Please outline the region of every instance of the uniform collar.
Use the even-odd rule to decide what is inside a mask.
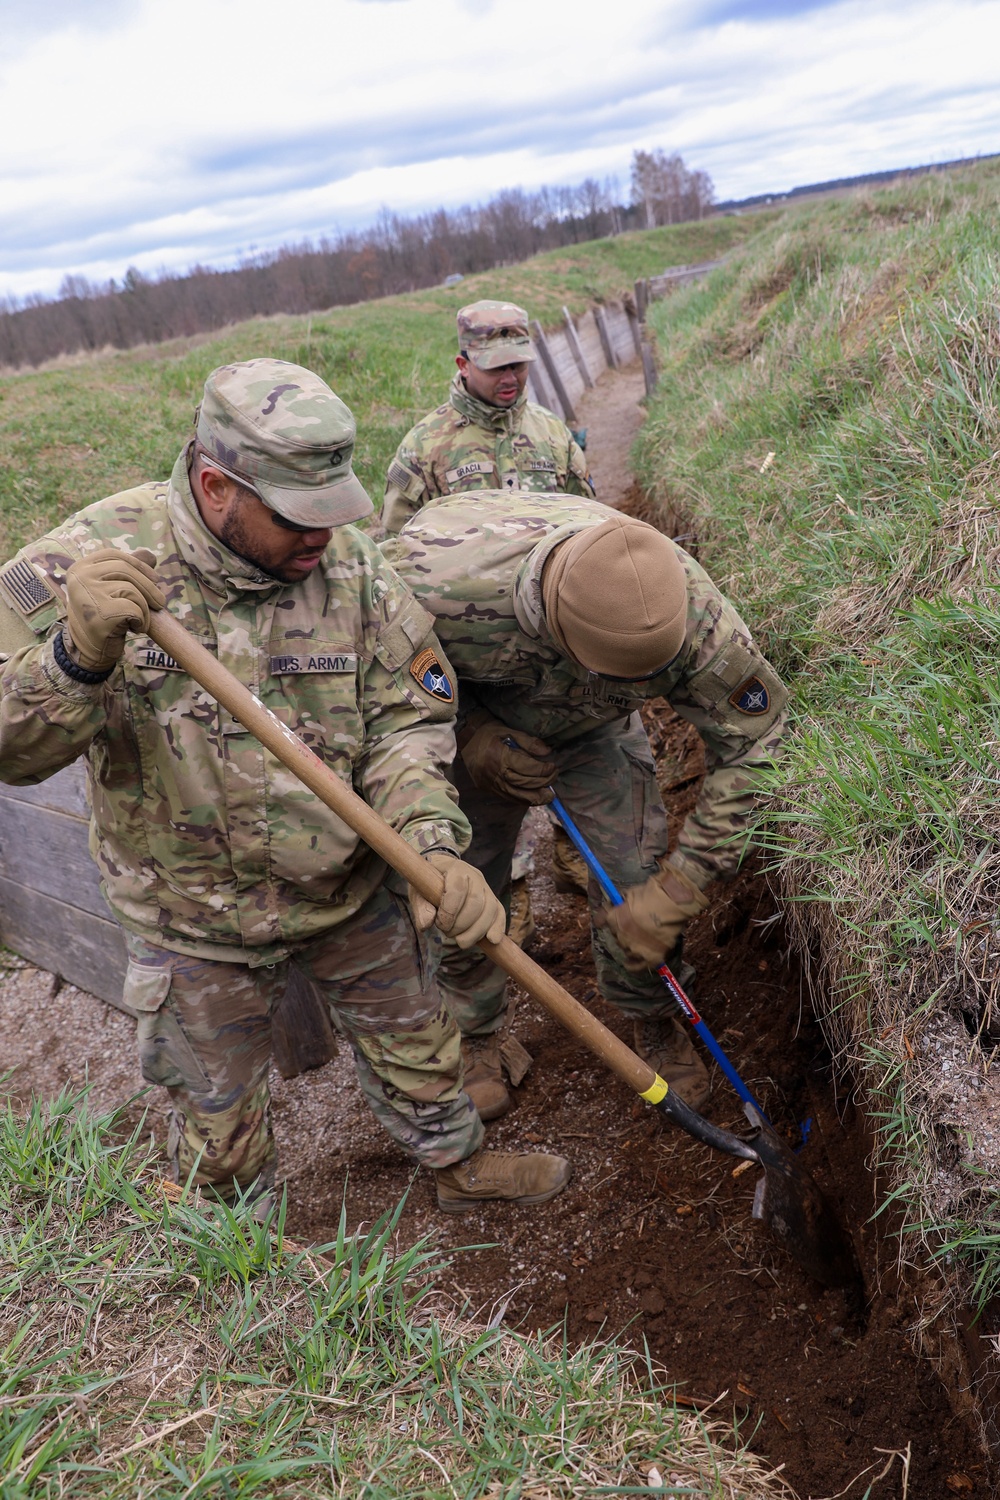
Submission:
[[[450,405],[462,416],[474,424],[488,430],[513,432],[517,430],[527,401],[527,390],[522,391],[514,405],[506,408],[496,407],[482,401],[470,394],[460,373],[456,373],[451,385],[449,396]]]
[[[513,609],[519,626],[529,637],[540,640],[565,657],[565,652],[556,642],[545,622],[542,588],[542,574],[545,563],[555,547],[581,530],[580,524],[571,522],[555,528],[544,540],[535,545],[519,565],[514,575],[511,591]]]
[[[191,488],[188,470],[190,450],[190,444],[180,454],[172,471],[167,500],[169,514],[181,556],[211,591],[223,597],[233,592],[255,592],[261,594],[287,586],[248,561],[235,554],[208,530],[201,516]]]

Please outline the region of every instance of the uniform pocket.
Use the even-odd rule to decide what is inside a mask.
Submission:
[[[668,826],[651,755],[648,751],[646,757],[623,746],[623,753],[631,774],[634,829],[640,860],[643,866],[652,871],[658,859],[668,852]]]
[[[138,1049],[142,1076],[149,1083],[174,1088],[181,1088],[198,1095],[208,1092],[212,1086],[173,1007],[168,1003],[172,977],[171,968],[145,965],[129,959],[123,993],[124,1003],[136,1013]]]

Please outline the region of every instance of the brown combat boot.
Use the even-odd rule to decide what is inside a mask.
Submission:
[[[654,1016],[634,1021],[634,1048],[679,1095],[692,1109],[699,1110],[709,1097],[710,1081],[705,1065],[695,1050],[690,1037],[680,1021],[672,1016]]]
[[[572,1165],[562,1157],[540,1153],[521,1154],[480,1150],[465,1160],[436,1171],[437,1200],[439,1209],[448,1213],[463,1213],[473,1209],[485,1200],[500,1199],[523,1205],[539,1204],[548,1201],[564,1188],[572,1176]]]
[[[514,1087],[520,1084],[531,1066],[531,1056],[511,1032],[512,1013],[502,1028],[488,1035],[465,1035],[461,1042],[464,1070],[464,1089],[471,1099],[481,1119],[485,1122],[499,1118],[509,1110],[512,1101],[505,1082],[505,1073]]]
[[[507,935],[520,947],[524,947],[534,934],[536,929],[531,903],[530,893],[526,878],[512,881],[510,904],[510,916]]]
[[[461,1044],[464,1067],[464,1089],[471,1099],[480,1117],[484,1122],[499,1118],[509,1111],[511,1099],[504,1081],[500,1048],[500,1034],[496,1032],[485,1036],[463,1036]]]
[[[562,893],[576,892],[586,895],[588,890],[589,873],[587,865],[563,828],[556,824],[553,828],[552,872],[555,889]]]

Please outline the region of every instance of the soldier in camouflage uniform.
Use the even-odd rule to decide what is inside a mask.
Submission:
[[[654,528],[586,499],[491,492],[449,497],[421,510],[382,550],[431,614],[460,682],[457,785],[474,833],[469,855],[500,895],[507,891],[513,846],[526,804],[549,801],[553,785],[625,898],[624,906],[607,911],[591,880],[592,940],[601,993],[635,1020],[635,1047],[696,1108],[708,1094],[708,1074],[678,1022],[654,967],[666,960],[678,964],[686,921],[706,907],[705,887],[734,872],[744,847],[758,772],[772,762],[786,723],[785,690],[738,615],[697,562]],[[663,696],[704,740],[708,770],[701,793],[671,852],[649,744],[638,711],[644,700]],[[441,984],[465,1036],[477,1037],[484,1052],[504,1022],[505,977],[480,957],[450,948],[442,967]],[[497,1114],[505,1108],[498,1057],[492,1057]]]
[[[551,412],[526,398],[529,365],[536,357],[530,341],[527,312],[513,303],[485,300],[464,307],[457,313],[458,367],[447,402],[419,422],[403,440],[389,469],[382,514],[387,534],[395,534],[415,511],[432,499],[452,493],[499,487],[551,494],[568,493],[593,497],[594,487],[583,452],[568,427]],[[514,859],[518,869],[511,895],[510,936],[523,944],[535,931],[526,877],[533,867],[532,850],[523,834]],[[553,828],[553,873],[557,889],[586,889],[587,869],[560,827]]]
[[[564,423],[549,411],[526,398],[529,365],[534,359],[525,310],[510,303],[485,300],[462,308],[457,315],[459,355],[448,401],[424,418],[404,437],[389,468],[382,515],[386,532],[393,535],[429,500],[453,493],[499,488],[593,496],[594,488],[583,452]]]
[[[481,1153],[482,1126],[463,1087],[459,1037],[435,982],[425,934],[432,920],[460,946],[503,931],[503,911],[480,874],[459,858],[470,834],[445,771],[453,755],[454,687],[427,615],[354,522],[373,508],[350,466],[356,428],[349,410],[315,374],[287,362],[263,359],[219,368],[207,380],[195,436],[177,460],[169,482],[144,485],[90,505],[0,568],[0,778],[16,784],[34,784],[85,754],[93,808],[91,843],[109,905],[125,930],[129,959],[124,999],[136,1014],[143,1077],[168,1089],[172,1108],[171,1147],[177,1172],[232,1199],[238,1189],[267,1201],[276,1165],[267,1090],[271,1018],[293,958],[318,986],[355,1054],[362,1088],[377,1117],[406,1152],[435,1170],[440,1207],[461,1212],[486,1196],[540,1202],[563,1186],[569,1169],[559,1158]],[[444,896],[436,913],[149,638],[150,611],[168,610],[443,874]]]

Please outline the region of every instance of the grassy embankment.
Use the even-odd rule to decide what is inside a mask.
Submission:
[[[998,891],[1000,884],[1000,731],[997,464],[999,444],[998,173],[994,164],[788,212],[755,236],[706,282],[654,308],[663,380],[641,443],[640,475],[661,506],[696,533],[699,557],[739,605],[795,691],[800,722],[776,781],[776,813],[769,829],[802,949],[819,954],[827,1032],[867,1092],[891,1194],[904,1206],[906,1225],[957,1269],[953,1289],[983,1299],[1000,1288],[1000,1094],[989,1072],[993,1038],[1000,1039]]]
[[[748,1500],[786,1493],[744,1449],[740,1432],[704,1421],[657,1384],[658,1373],[615,1345],[569,1351],[559,1338],[526,1338],[449,1315],[432,1301],[437,1257],[429,1244],[399,1250],[390,1217],[366,1234],[308,1253],[227,1218],[212,1221],[191,1205],[172,1208],[141,1184],[146,1155],[136,1139],[123,1148],[110,1125],[63,1101],[52,1118],[0,1118],[0,1495],[5,1500],[55,1496],[192,1500],[211,1495],[407,1497],[575,1497],[634,1492],[650,1484],[648,1465],[657,1465],[669,1492]],[[481,295],[516,297],[550,325],[593,300],[618,296],[640,275],[725,252],[761,221],[725,220],[595,243],[438,290],[313,316],[252,322],[209,338],[64,362],[51,369],[0,379],[0,557],[92,499],[170,471],[208,370],[227,360],[270,354],[301,361],[322,372],[349,403],[360,421],[357,468],[376,498],[391,454],[411,421],[442,399],[452,369],[454,310]]]
[[[563,304],[578,313],[595,301],[619,297],[637,277],[658,273],[669,265],[716,258],[743,240],[758,220],[723,219],[616,237],[546,254],[525,263],[466,278],[460,284],[305,316],[251,320],[217,334],[129,351],[67,358],[42,371],[0,376],[0,559],[84,504],[132,484],[167,476],[190,427],[205,375],[218,364],[265,355],[299,362],[321,373],[353,409],[359,429],[355,468],[377,502],[382,496],[386,469],[400,439],[417,418],[445,399],[455,354],[454,313],[465,303],[487,295],[517,300],[548,327],[561,324]]]
[[[195,1204],[168,1205],[149,1174],[149,1147],[116,1135],[113,1117],[92,1118],[81,1100],[67,1097],[24,1118],[0,1112],[0,1494],[4,1500],[182,1500],[338,1496],[361,1500],[514,1500],[518,1496],[554,1500],[646,1492],[655,1465],[669,1493],[723,1500],[775,1500],[788,1493],[732,1431],[681,1408],[639,1357],[610,1345],[570,1350],[559,1337],[520,1337],[501,1326],[502,1304],[488,1327],[448,1314],[430,1292],[439,1258],[427,1243],[396,1251],[392,1213],[360,1235],[307,1251],[286,1241],[280,1220],[267,1230],[229,1212],[210,1217]]]

